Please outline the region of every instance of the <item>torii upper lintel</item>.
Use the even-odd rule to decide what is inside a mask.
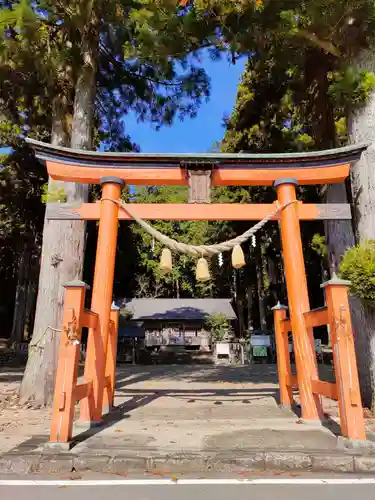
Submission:
[[[295,178],[301,185],[314,184],[322,184],[342,182],[348,177],[351,165],[358,160],[368,145],[356,145],[318,152],[265,154],[251,153],[226,154],[222,153],[196,154],[156,154],[134,153],[112,153],[75,150],[28,139],[28,143],[35,150],[37,158],[46,162],[49,175],[55,180],[99,184],[102,177],[115,176],[132,185],[188,185],[188,171],[199,170],[211,170],[211,186],[231,185],[236,186],[265,186],[272,185],[274,181],[280,178]]]

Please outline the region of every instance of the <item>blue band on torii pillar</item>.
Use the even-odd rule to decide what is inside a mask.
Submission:
[[[274,187],[277,187],[281,185],[286,184],[298,185],[299,183],[297,179],[293,178],[281,178],[276,180],[275,180],[273,184]]]
[[[122,186],[124,186],[125,182],[121,179],[117,177],[113,177],[107,176],[109,177],[102,177],[100,180],[100,184],[102,185],[108,183],[113,183],[118,184]]]

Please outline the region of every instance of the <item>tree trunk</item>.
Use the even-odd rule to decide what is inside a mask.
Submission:
[[[259,245],[255,249],[256,274],[257,278],[257,285],[258,299],[259,309],[260,329],[267,331],[267,321],[265,301],[265,297],[263,275],[263,262],[262,249]]]
[[[374,385],[373,380],[375,369],[374,362],[375,356],[368,355],[375,352],[373,329],[374,321],[374,315],[366,310],[360,300],[354,297],[350,297],[350,302],[353,330],[357,354],[358,366],[358,370],[363,404],[369,408],[373,408],[373,389]],[[331,276],[339,271],[339,266],[343,255],[347,249],[355,246],[355,239],[352,225],[350,221],[341,221],[331,220],[325,222],[328,263]],[[347,202],[347,197],[345,184],[333,184],[327,189],[326,198],[326,203],[343,203]]]
[[[36,314],[33,335],[29,349],[29,357],[22,383],[20,393],[20,402],[33,401],[39,405],[50,405],[53,399],[59,340],[62,320],[64,299],[64,282],[81,278],[84,258],[85,234],[85,221],[51,221],[45,220]],[[87,41],[82,41],[84,63],[76,84],[71,138],[70,142],[66,122],[67,106],[62,106],[60,100],[56,104],[54,119],[54,126],[51,142],[56,145],[65,146],[70,143],[73,148],[88,149],[92,147],[94,105],[96,94],[96,70],[95,59]],[[86,202],[88,198],[88,185],[72,183],[55,183],[56,188],[63,185],[68,202]],[[54,187],[50,178],[49,189]]]
[[[345,203],[354,200],[353,213],[353,221],[327,221],[325,225],[328,257],[328,262],[331,274],[338,271],[341,259],[346,250],[356,244],[356,240],[364,241],[368,238],[375,238],[375,207],[373,203],[375,192],[375,153],[372,145],[358,163],[352,167],[350,182],[346,184],[337,184],[328,186],[325,200],[329,203]],[[375,315],[364,307],[360,300],[352,296],[350,300],[352,320],[356,346],[360,382],[363,405],[375,410],[374,384],[375,376]],[[366,106],[351,116],[349,120],[349,132],[352,143],[373,142],[375,137],[375,92],[371,97]],[[360,61],[359,66],[373,71],[375,67],[375,58],[369,53]]]
[[[353,228],[351,221],[343,220],[329,220],[324,223],[325,228],[327,251],[327,260],[331,276],[339,271],[339,266],[343,255],[347,249],[353,247],[355,243]],[[325,196],[325,203],[348,203],[346,187],[344,183],[328,185]]]
[[[253,327],[253,312],[252,314],[253,306],[253,287],[250,283],[247,287],[247,308],[248,312],[247,319],[247,328],[249,332]]]
[[[237,296],[236,301],[236,305],[238,318],[239,334],[239,338],[243,338],[244,336],[245,325],[244,320],[244,308],[243,297],[241,296]]]
[[[375,91],[369,97],[366,106],[358,110],[349,117],[349,134],[352,143],[369,143],[370,147],[362,156],[361,160],[354,165],[351,172],[351,178],[352,196],[354,208],[354,234],[357,241],[363,242],[369,239],[375,239],[375,124]],[[356,323],[355,327],[357,344],[357,353],[362,395],[365,406],[375,410],[375,315],[369,311],[357,300]],[[375,72],[375,54],[372,50],[362,54],[356,63],[359,69]]]
[[[374,355],[368,355],[375,352],[374,347],[373,331],[374,317],[364,309],[362,303],[357,299],[351,296],[350,301],[352,321],[357,353],[359,375],[363,402],[365,406],[373,407],[373,401]],[[315,65],[318,69],[316,77],[318,92],[315,98],[315,117],[313,121],[316,125],[315,130],[315,137],[317,146],[322,149],[326,149],[336,146],[336,138],[333,108],[328,95],[329,82],[327,76],[331,69],[329,59],[325,64],[323,60]],[[325,222],[325,229],[327,248],[327,259],[331,275],[338,272],[340,263],[343,255],[347,249],[355,245],[355,234],[352,221],[342,221],[330,220]],[[346,203],[352,199],[352,194],[350,188],[350,182],[347,183],[328,185],[325,194],[325,202],[330,203]],[[353,170],[353,174],[361,168],[362,178],[359,183],[368,186],[368,173],[358,164]],[[358,117],[359,121],[368,122],[367,112],[365,110]],[[362,142],[365,138],[352,133],[352,142]],[[373,121],[368,126],[368,132],[374,136],[372,129]],[[310,69],[314,70],[314,64],[309,63]],[[364,229],[358,228],[361,233]],[[367,203],[371,200],[367,198]]]
[[[19,259],[18,275],[14,310],[12,331],[11,334],[11,341],[12,345],[19,345],[24,340],[24,336],[27,314],[27,301],[29,284],[31,257],[31,253],[29,248],[26,246]]]
[[[37,283],[30,279],[27,292],[26,315],[27,339],[30,340],[33,329],[35,316],[36,307],[37,291]]]
[[[20,391],[20,402],[34,401],[38,405],[50,404],[53,397],[59,336],[62,320],[64,293],[63,283],[80,277],[82,266],[83,238],[82,223],[75,221],[57,221],[45,219],[44,227],[38,292],[33,334],[29,348],[29,356]],[[69,146],[69,134],[66,126],[66,117],[68,110],[64,102],[59,99],[54,104],[54,120],[51,140],[52,144],[60,146]],[[76,189],[74,183],[54,182],[50,177],[48,187],[49,191],[63,187],[69,201],[81,200],[80,194]]]

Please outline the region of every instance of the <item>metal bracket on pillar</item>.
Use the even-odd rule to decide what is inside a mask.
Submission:
[[[271,309],[272,311],[279,310],[288,310],[288,307],[284,305],[282,305],[278,300],[278,303]]]
[[[91,289],[89,288],[91,287],[84,282],[80,280],[71,280],[73,281],[68,281],[63,283],[62,286],[65,288],[84,288],[87,290]]]
[[[121,179],[117,177],[108,176],[106,177],[102,177],[100,180],[100,184],[102,185],[107,183],[111,183],[118,184],[122,186],[126,185],[125,184],[125,182]]]
[[[275,188],[283,184],[286,184],[299,185],[299,182],[294,178],[281,178],[276,180],[275,180],[273,185]]]
[[[344,280],[338,277],[336,273],[333,273],[333,275],[331,279],[325,282],[320,285],[321,288],[325,288],[330,285],[337,286],[344,286],[348,287],[352,284],[351,281],[347,280]]]

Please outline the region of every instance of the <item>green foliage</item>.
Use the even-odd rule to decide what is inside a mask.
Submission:
[[[206,320],[205,325],[207,329],[211,336],[212,342],[218,342],[223,341],[230,332],[230,326],[225,315],[222,313],[213,314]]]
[[[374,88],[374,75],[370,72],[353,70],[350,64],[359,52],[369,46],[374,37],[374,12],[367,1],[356,2],[329,0],[316,0],[309,2],[271,0],[264,3],[262,11],[254,13],[252,6],[243,1],[241,22],[233,14],[226,13],[220,20],[223,35],[230,46],[239,52],[245,52],[245,48],[251,53],[238,88],[237,100],[232,114],[226,121],[226,133],[220,148],[225,152],[287,152],[326,149],[345,144],[348,138],[347,119],[349,111],[363,104]],[[246,252],[250,270],[244,270],[242,280],[257,290],[263,290],[269,304],[279,299],[286,292],[270,276],[270,266],[263,263],[270,259],[275,269],[282,273],[281,249],[276,229],[270,224],[257,237],[257,244],[261,246],[262,261],[255,261],[256,253],[250,249]],[[317,297],[317,306],[321,305],[320,281],[326,258],[325,240],[318,234],[323,234],[324,228],[321,222],[302,224],[302,235],[306,267],[311,297]],[[265,203],[275,200],[275,194],[272,189],[247,188],[247,196],[242,194],[243,199]],[[315,186],[299,189],[299,199],[318,203],[322,194]],[[256,268],[264,270],[261,285],[253,280],[251,270],[255,263]],[[245,40],[238,26],[244,20],[253,20],[252,30],[244,30],[247,36]],[[224,223],[219,227],[226,227],[237,235],[241,224]]]
[[[132,319],[134,315],[133,311],[130,310],[125,308],[121,311],[121,315],[123,316],[125,320],[130,320]]]
[[[44,204],[51,203],[62,203],[67,201],[67,197],[63,186],[59,187],[56,186],[56,183],[52,182],[51,183],[49,187],[47,183],[43,187],[43,193],[41,199]]]
[[[172,124],[176,117],[195,116],[200,105],[209,95],[209,81],[201,66],[200,49],[207,46],[213,59],[226,55],[234,62],[243,55],[251,54],[238,89],[237,101],[232,114],[226,121],[226,134],[220,146],[221,151],[285,152],[327,148],[347,141],[347,113],[350,108],[362,105],[375,86],[375,76],[369,71],[354,72],[349,63],[363,49],[369,47],[375,33],[373,3],[366,0],[315,0],[307,2],[279,0],[235,2],[231,0],[195,0],[180,8],[175,0],[112,0],[55,2],[51,0],[1,2],[0,14],[0,144],[13,146],[20,157],[7,166],[3,173],[7,178],[3,188],[1,229],[6,248],[18,247],[26,236],[40,241],[40,225],[45,210],[41,202],[64,201],[65,193],[60,189],[42,188],[40,173],[19,142],[27,134],[43,140],[50,140],[53,115],[57,108],[63,111],[64,129],[69,136],[75,85],[89,54],[97,69],[95,115],[95,144],[112,151],[138,150],[126,131],[126,114],[132,109],[140,120],[150,120],[155,127]],[[261,269],[262,286],[269,302],[283,295],[281,252],[277,224],[269,224],[257,237],[258,248],[244,247],[249,267],[233,273],[229,254],[224,256],[223,268],[219,268],[215,257],[211,262],[213,280],[207,284],[198,284],[195,279],[196,258],[175,255],[173,273],[166,275],[159,271],[160,245],[133,223],[120,225],[115,294],[122,290],[142,296],[171,297],[234,296],[244,305],[258,285],[256,268]],[[225,222],[159,221],[152,224],[159,230],[180,241],[199,244],[223,241],[244,232],[250,226],[246,221]],[[319,282],[321,265],[325,250],[321,223],[310,223],[302,228],[308,275]],[[273,188],[222,187],[214,190],[213,197],[216,202],[269,203],[275,200]],[[138,188],[123,195],[135,203],[184,203],[187,199],[186,188],[162,187]],[[317,202],[320,194],[315,187],[301,187],[299,194],[300,199]],[[23,212],[28,194],[25,187],[32,183],[32,211]],[[138,283],[129,285],[131,275],[137,275]],[[87,251],[94,256],[95,244]],[[94,228],[91,235],[94,242],[96,234]]]
[[[15,289],[19,275],[18,264],[22,261],[28,270],[27,276],[21,286],[26,287],[28,282],[34,283],[37,278],[40,259],[41,238],[45,212],[45,208],[41,202],[42,187],[46,180],[45,168],[36,160],[30,150],[23,145],[19,144],[18,148],[2,160],[2,167],[0,171],[0,280],[2,284],[0,291],[0,301],[2,305],[0,317],[5,335],[7,334],[12,325]]]
[[[354,107],[358,107],[364,105],[368,99],[370,94],[375,88],[375,75],[373,72],[356,70],[351,67],[347,67],[340,72],[333,75],[328,94],[332,98],[333,98],[337,106],[341,106],[343,108],[349,108],[348,111]]]
[[[320,256],[322,257],[326,257],[327,253],[326,239],[325,236],[318,234],[314,234],[311,241],[311,246],[314,251]]]
[[[356,246],[347,250],[342,259],[340,267],[340,276],[344,279],[350,280],[351,284],[350,289],[351,293],[359,298],[370,308],[375,309],[375,240],[370,240],[365,243]]]
[[[138,270],[139,280],[137,293],[141,296],[186,297],[202,297],[212,294],[212,282],[202,284],[196,281],[195,274],[197,259],[192,256],[173,254],[173,272],[165,274],[159,269],[159,261],[162,245],[158,242],[153,242],[152,237],[137,225],[133,223],[132,230],[137,239],[138,259]],[[179,241],[194,244],[205,244],[209,242],[208,221],[153,221],[152,225],[161,232]],[[186,187],[161,187],[138,188],[133,195],[133,201],[137,203],[187,203],[187,192]]]
[[[89,57],[98,68],[95,124],[97,129],[96,139],[108,150],[128,150],[135,148],[126,132],[123,117],[132,109],[141,120],[151,120],[157,128],[164,124],[170,125],[175,117],[195,116],[199,105],[209,96],[209,81],[197,57],[189,57],[189,52],[199,50],[200,42],[197,29],[202,26],[193,14],[178,16],[177,4],[168,0],[133,2],[113,0],[95,2],[70,0],[63,4],[48,0],[9,1],[0,7],[0,78],[2,82],[0,90],[0,143],[10,139],[9,131],[4,135],[4,126],[13,128],[12,137],[15,141],[27,133],[42,140],[49,140],[53,113],[60,109],[66,135],[70,134],[75,85]]]

